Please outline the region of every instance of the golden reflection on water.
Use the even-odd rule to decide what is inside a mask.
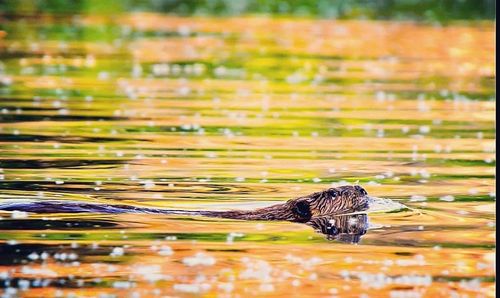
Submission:
[[[403,22],[371,21],[331,21],[252,17],[228,18],[183,18],[153,14],[137,13],[118,17],[86,16],[72,21],[77,28],[88,28],[77,38],[66,38],[55,26],[59,20],[48,18],[40,23],[28,19],[20,30],[15,20],[6,21],[5,34],[0,33],[1,70],[0,79],[1,115],[0,137],[1,200],[51,199],[197,210],[249,208],[304,195],[335,185],[359,182],[371,195],[400,201],[411,209],[369,214],[370,227],[357,246],[327,239],[304,224],[281,222],[255,222],[172,215],[116,214],[23,214],[0,212],[0,278],[4,293],[16,293],[22,297],[61,296],[172,297],[196,295],[222,297],[274,296],[279,297],[437,297],[494,297],[495,250],[495,90],[493,27],[491,23],[458,23],[443,27]]]

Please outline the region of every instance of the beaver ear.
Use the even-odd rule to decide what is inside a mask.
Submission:
[[[310,220],[311,216],[312,216],[309,204],[307,201],[298,201],[294,206],[292,210],[293,212],[299,220],[299,221],[303,221],[305,222],[309,220]]]

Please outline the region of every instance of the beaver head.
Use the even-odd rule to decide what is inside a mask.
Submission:
[[[294,221],[307,222],[313,217],[328,215],[342,214],[361,211],[368,209],[369,198],[366,191],[360,186],[356,185],[354,186],[343,186],[327,189],[323,191],[317,192],[310,195],[289,200],[286,204],[293,214]]]

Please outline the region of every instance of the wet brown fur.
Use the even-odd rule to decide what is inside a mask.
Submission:
[[[284,203],[274,205],[267,207],[249,211],[208,211],[201,213],[207,216],[248,220],[283,220],[295,222],[307,222],[315,217],[330,215],[337,215],[366,210],[368,207],[368,197],[366,192],[361,186],[342,186],[328,189],[302,197],[292,199]]]

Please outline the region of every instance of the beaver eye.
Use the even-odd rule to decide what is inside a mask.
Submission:
[[[334,189],[330,189],[328,193],[329,194],[331,199],[335,199],[339,194],[339,192],[338,191]]]

